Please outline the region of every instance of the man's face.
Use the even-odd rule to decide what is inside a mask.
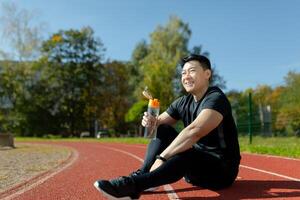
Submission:
[[[209,85],[209,79],[211,75],[211,71],[209,70],[205,70],[201,67],[199,62],[197,61],[192,61],[186,62],[183,67],[182,70],[182,74],[181,81],[186,91],[192,94],[197,94],[197,93],[202,91],[205,87]]]

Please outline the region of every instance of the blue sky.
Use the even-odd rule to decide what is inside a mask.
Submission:
[[[229,0],[225,1],[213,0],[126,0],[53,0],[49,1],[33,0],[14,0],[19,7],[37,11],[41,14],[37,20],[46,22],[48,35],[61,29],[80,28],[84,26],[89,26],[93,28],[96,36],[102,40],[106,49],[106,58],[120,60],[129,60],[136,44],[143,39],[149,40],[149,34],[155,30],[158,25],[164,25],[168,22],[170,15],[176,15],[189,25],[192,35],[188,46],[202,45],[205,51],[210,52],[210,58],[221,76],[226,80],[227,90],[235,89],[242,90],[250,87],[254,88],[260,84],[266,84],[274,87],[284,84],[284,77],[291,69],[300,73],[300,1],[296,0]]]

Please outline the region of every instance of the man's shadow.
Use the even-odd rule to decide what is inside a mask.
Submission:
[[[237,180],[231,187],[221,190],[213,191],[217,194],[214,196],[207,196],[203,195],[201,198],[201,190],[205,190],[200,187],[195,187],[193,186],[180,189],[175,189],[174,192],[183,200],[200,200],[205,199],[214,200],[218,200],[222,199],[227,200],[250,199],[271,198],[278,198],[299,197],[300,200],[300,182],[295,181],[279,180]],[[180,193],[189,191],[199,191],[196,197],[194,193],[190,196],[183,195],[186,197],[181,197]],[[164,192],[158,192],[161,193],[167,193],[173,191],[166,191]]]

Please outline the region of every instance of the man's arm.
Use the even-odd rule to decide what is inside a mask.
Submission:
[[[145,111],[142,121],[142,126],[150,128],[150,127],[154,128],[157,127],[162,124],[174,125],[177,121],[177,120],[171,117],[167,112],[163,112],[163,113],[159,115],[157,119],[153,116],[146,112]]]
[[[158,126],[162,124],[173,125],[177,122],[177,120],[173,118],[165,111],[164,113],[163,111],[163,113],[159,115],[157,125]]]
[[[223,119],[223,116],[218,112],[214,110],[210,109],[204,109],[190,125],[183,129],[175,139],[160,155],[166,159],[168,159],[173,156],[177,154],[185,151],[191,148],[198,140],[206,135],[214,129],[220,124]],[[150,171],[154,170],[162,164],[161,160],[157,160],[152,167]]]

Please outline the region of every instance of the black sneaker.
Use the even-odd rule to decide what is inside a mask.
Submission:
[[[140,175],[141,175],[145,172],[143,172],[139,169],[129,174],[129,177],[134,177]],[[143,191],[148,192],[152,192],[158,190],[159,187],[153,187],[149,188]]]
[[[139,169],[129,174],[129,177],[133,177],[136,176],[141,175],[144,173]]]
[[[138,199],[141,193],[137,191],[134,181],[131,177],[127,177],[123,176],[113,180],[108,181],[106,180],[99,180],[94,183],[95,188],[104,194],[104,196],[108,197],[108,199],[115,200],[127,200]]]

